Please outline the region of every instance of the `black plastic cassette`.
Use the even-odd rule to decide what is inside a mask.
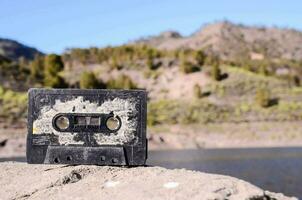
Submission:
[[[145,164],[147,157],[146,122],[146,90],[105,90],[97,89],[91,90],[69,89],[29,89],[28,123],[27,150],[27,162],[39,164],[85,164],[108,165],[127,165],[132,166]]]

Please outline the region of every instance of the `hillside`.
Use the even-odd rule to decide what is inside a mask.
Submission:
[[[29,47],[18,42],[13,40],[0,38],[0,55],[8,58],[14,61],[17,61],[19,57],[20,58],[22,57],[26,59],[31,60],[34,58],[35,54],[43,54],[35,48]]]
[[[256,58],[285,59],[302,60],[302,32],[295,30],[283,28],[273,28],[250,26],[239,25],[228,22],[220,22],[206,25],[188,37],[182,37],[179,33],[172,31],[164,32],[157,36],[140,39],[134,42],[136,44],[147,44],[160,49],[166,49],[171,50],[184,48],[203,49],[208,52],[214,53],[218,55],[223,59],[239,59],[248,57],[258,59]]]
[[[238,58],[230,58],[218,52],[222,51],[232,55],[245,52],[237,49],[238,44],[244,49],[252,48],[254,44],[250,38],[248,43],[233,35],[238,35],[238,30],[245,33],[244,39],[251,37],[255,39],[261,29],[236,25],[229,23],[216,23],[205,27],[189,37],[184,37],[176,32],[170,31],[165,32],[158,36],[130,44],[112,47],[105,47],[77,48],[69,49],[60,55],[53,54],[36,56],[33,60],[24,62],[20,59],[16,62],[0,55],[0,137],[0,141],[7,142],[7,148],[2,148],[3,155],[9,155],[8,152],[24,152],[24,148],[27,107],[27,89],[31,87],[70,88],[76,88],[89,89],[93,88],[124,89],[145,88],[148,93],[148,133],[151,149],[166,148],[241,147],[272,146],[301,146],[302,142],[302,89],[301,85],[302,75],[302,60],[277,59],[272,56],[265,56],[259,52]],[[275,32],[269,28],[263,28],[263,34],[258,35],[260,45],[269,46],[269,52],[277,50],[263,41],[270,40],[271,36],[265,32]],[[300,37],[301,33],[292,30],[276,29],[276,35],[281,34],[285,38]],[[281,45],[287,51],[302,43],[297,39],[295,45],[290,41],[284,41]],[[206,49],[200,50],[198,45],[207,45],[194,41],[193,37],[212,45],[212,50]],[[171,44],[174,48],[163,48],[165,44]],[[186,48],[176,48],[180,43]],[[205,38],[207,34],[209,38],[207,42]],[[258,33],[252,34],[251,29]]]
[[[80,88],[92,88],[123,89],[144,88],[148,90],[149,104],[149,111],[148,122],[149,126],[165,124],[198,124],[226,122],[231,123],[267,121],[293,121],[302,120],[302,90],[301,86],[302,74],[301,53],[298,46],[302,44],[301,33],[296,31],[283,29],[249,27],[225,22],[221,22],[206,26],[189,37],[184,37],[176,32],[170,31],[165,32],[158,36],[140,40],[135,43],[113,47],[95,48],[77,48],[69,49],[61,55],[42,55],[27,63],[14,63],[4,59],[0,65],[0,102],[3,106],[0,118],[25,116],[26,104],[26,91],[29,87]],[[254,57],[236,57],[245,52],[254,52]],[[277,51],[283,55],[284,59],[276,59]],[[265,52],[257,51],[257,48],[266,50]],[[295,54],[287,54],[292,50]],[[203,46],[205,50],[198,50]]]

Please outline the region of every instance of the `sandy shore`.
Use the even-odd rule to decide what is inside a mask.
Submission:
[[[170,170],[158,167],[139,167],[133,168],[90,166],[43,165],[30,165],[23,163],[18,163],[8,162],[6,163],[0,163],[0,196],[2,200],[11,199],[73,199],[122,199],[126,200],[141,199],[152,199],[156,200],[165,199],[200,199],[211,199],[222,200],[226,199],[235,200],[282,200],[297,199],[287,197],[282,194],[277,194],[263,190],[247,182],[234,178],[226,176],[203,173],[181,169]]]
[[[302,146],[302,125],[300,121],[294,122],[266,122],[226,123],[199,125],[189,125],[185,126],[181,125],[163,126],[152,127],[148,129],[149,142],[149,146],[151,150],[166,149],[187,149],[210,148],[237,148],[260,147],[293,147]]]

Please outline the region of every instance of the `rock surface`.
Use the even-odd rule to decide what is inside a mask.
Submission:
[[[267,200],[274,199],[278,200],[297,199],[287,197],[282,194],[277,194],[265,191],[244,181],[231,177],[219,175],[209,174],[181,169],[170,170],[158,167],[141,167],[131,168],[91,166],[46,165],[29,165],[25,163],[7,162],[5,163],[0,163],[0,199],[122,199],[126,200],[143,199],[211,199],[216,200],[231,199],[245,200],[243,199],[258,200]]]

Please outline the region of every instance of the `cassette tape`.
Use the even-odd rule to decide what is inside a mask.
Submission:
[[[28,93],[29,97],[28,116],[27,155],[27,162],[33,164],[84,164],[107,165],[124,165],[131,166],[144,165],[146,161],[147,157],[146,122],[146,105],[147,97],[145,90],[111,90],[95,89],[91,90],[71,89],[30,89]]]

